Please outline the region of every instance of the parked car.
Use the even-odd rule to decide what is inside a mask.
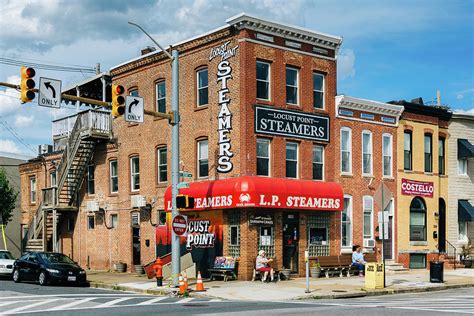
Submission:
[[[72,284],[86,284],[86,272],[70,258],[64,254],[51,252],[29,252],[14,262],[13,273],[13,278],[14,282],[27,281],[37,281],[41,285],[45,285],[51,282],[58,282]]]
[[[5,250],[0,250],[0,276],[12,276],[13,266],[15,259],[9,251]]]

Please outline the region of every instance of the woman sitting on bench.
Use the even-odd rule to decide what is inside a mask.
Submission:
[[[265,282],[267,279],[269,271],[270,273],[271,280],[273,283],[274,279],[274,272],[273,268],[270,267],[269,262],[273,261],[273,259],[269,259],[265,256],[265,252],[264,250],[260,250],[256,259],[256,269],[258,272],[263,273],[263,277],[261,277],[262,282]]]
[[[363,271],[364,273],[365,265],[366,261],[364,260],[364,256],[361,252],[361,247],[358,245],[356,245],[354,246],[353,247],[352,262],[352,266],[354,266],[358,268],[359,272],[359,276],[364,276]]]

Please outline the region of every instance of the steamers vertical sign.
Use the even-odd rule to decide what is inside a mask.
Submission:
[[[220,57],[220,61],[217,67],[217,83],[220,87],[218,93],[218,103],[219,107],[218,122],[218,141],[219,149],[217,171],[221,173],[228,173],[234,168],[231,160],[233,153],[231,149],[231,141],[228,135],[232,129],[232,114],[230,108],[231,99],[229,95],[230,91],[228,87],[228,80],[232,79],[232,68],[228,59],[236,55],[238,47],[238,45],[234,47],[229,47],[230,41],[225,42],[225,43],[211,49],[209,57],[209,62],[216,58]]]

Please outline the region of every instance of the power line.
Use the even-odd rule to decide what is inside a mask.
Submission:
[[[30,144],[26,143],[26,141],[19,135],[15,132],[13,128],[9,127],[5,121],[1,120],[0,119],[0,124],[2,124],[5,128],[8,131],[22,144],[31,151],[36,154],[36,151],[33,149],[32,148]]]
[[[97,69],[89,67],[69,66],[61,66],[43,63],[36,63],[18,60],[8,58],[0,57],[0,64],[3,64],[15,66],[22,66],[24,65],[39,69],[57,71],[73,72],[88,73],[95,73]]]

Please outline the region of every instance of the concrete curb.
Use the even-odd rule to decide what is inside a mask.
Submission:
[[[108,284],[100,282],[90,282],[90,288],[95,288],[108,289],[118,291],[132,292],[144,294],[149,294],[161,296],[165,296],[171,293],[172,291],[171,289],[167,290],[163,289],[164,290],[156,289],[139,289],[131,287],[116,285],[118,284]]]

